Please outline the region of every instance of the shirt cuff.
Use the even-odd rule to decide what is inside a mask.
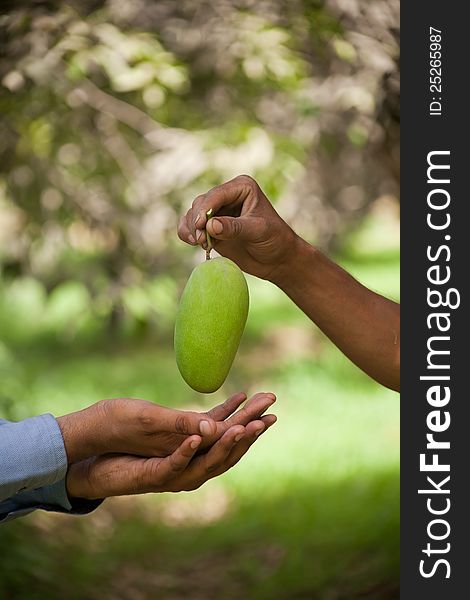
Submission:
[[[69,498],[67,494],[65,478],[51,485],[30,491],[20,493],[0,504],[0,524],[17,517],[26,515],[34,510],[39,509],[76,515],[88,514],[97,508],[104,501],[100,499],[96,500],[90,500],[78,498]]]
[[[41,493],[40,500],[40,508],[47,510],[52,510],[56,512],[62,512],[72,514],[87,514],[99,506],[104,500],[100,499],[91,500],[79,498],[69,498],[66,489],[66,483],[65,478],[46,488],[37,491]]]
[[[45,414],[16,422],[3,422],[0,426],[1,443],[0,470],[0,501],[25,491],[29,491],[51,485],[65,478],[67,468],[67,457],[61,432],[58,423],[51,414]]]

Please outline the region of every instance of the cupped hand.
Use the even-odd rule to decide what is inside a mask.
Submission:
[[[89,499],[99,499],[114,496],[166,491],[171,492],[195,490],[208,480],[225,472],[237,463],[261,434],[277,421],[275,415],[265,415],[260,419],[249,422],[246,427],[239,425],[230,426],[205,454],[195,456],[201,446],[202,438],[196,434],[185,438],[172,454],[164,458],[145,458],[127,455],[105,455],[96,457],[71,465],[68,471],[66,482],[69,497]]]
[[[240,410],[237,410],[246,399],[246,394],[240,392],[230,397],[223,403],[204,413],[199,413],[204,416],[215,422],[215,432],[204,436],[198,450],[199,453],[212,445],[231,427],[235,425],[248,425],[250,422],[260,418],[265,412],[276,400],[275,394],[269,393],[258,393],[251,397]],[[157,432],[150,434],[152,438],[152,448],[154,452],[153,456],[166,456],[177,448],[189,433]]]
[[[240,393],[231,397],[223,403],[206,412],[182,411],[158,405],[144,400],[121,398],[101,401],[81,411],[57,418],[63,436],[69,464],[91,457],[112,453],[122,453],[148,457],[167,457],[190,435],[199,435],[201,439],[200,448],[205,449],[214,443],[233,425],[246,425],[251,421],[258,419],[275,400],[275,395],[268,393],[259,393],[252,397],[243,408],[235,412],[246,398],[246,394]]]
[[[298,238],[291,228],[281,219],[255,180],[246,175],[241,175],[197,197],[188,211],[180,220],[178,228],[178,235],[184,242],[206,248],[206,228],[212,240],[212,244],[218,253],[232,260],[244,271],[255,276],[273,281],[277,279],[279,271],[295,256],[295,244]],[[207,220],[207,212],[212,208],[212,218]]]

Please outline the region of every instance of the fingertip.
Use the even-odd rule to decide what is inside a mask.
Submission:
[[[244,392],[238,392],[227,399],[224,404],[230,408],[231,414],[246,400],[247,396]]]
[[[195,228],[199,230],[201,230],[205,228],[206,222],[206,218],[205,214],[201,213],[198,213],[195,219],[194,224]]]
[[[216,422],[224,421],[233,414],[236,409],[246,400],[246,394],[242,392],[238,392],[225,400],[222,404],[217,406],[210,410],[207,414],[211,418]]]
[[[272,405],[276,400],[276,396],[274,394],[265,392],[258,392],[252,397],[252,401],[263,401],[264,403],[268,403],[268,405]]]
[[[274,394],[270,393],[263,393],[263,399],[267,404],[268,406],[272,406],[276,401],[276,397]]]
[[[232,432],[231,436],[229,436],[228,443],[229,447],[233,448],[235,446],[243,439],[245,438],[246,434],[247,433],[245,427],[241,430]]]
[[[182,231],[178,230],[177,234],[179,239],[183,242],[188,244],[193,245],[193,243],[190,238],[194,239],[193,236],[186,231]]]
[[[261,420],[262,420],[265,425],[266,430],[277,422],[277,418],[276,415],[270,414],[263,416]]]
[[[189,445],[192,450],[197,450],[197,449],[200,445],[202,441],[202,438],[199,436],[191,436],[191,438],[189,438]]]
[[[230,400],[234,400],[240,403],[247,399],[247,394],[243,392],[238,392],[228,399]]]
[[[257,437],[266,429],[266,427],[263,422],[263,426],[262,427],[258,427],[254,432],[254,436]]]
[[[247,400],[247,394],[243,392],[240,392],[233,396],[233,399],[235,399],[239,406],[244,402]]]
[[[234,441],[238,441],[244,436],[246,432],[246,428],[242,425],[235,425],[231,427],[230,427],[224,435],[228,437],[233,438]]]
[[[276,419],[274,419],[271,421],[265,421],[263,418],[264,428],[263,432],[268,430],[269,429],[276,423]]]
[[[247,425],[246,430],[249,435],[256,437],[262,433],[265,429],[265,424],[260,418],[259,420],[253,421]]]

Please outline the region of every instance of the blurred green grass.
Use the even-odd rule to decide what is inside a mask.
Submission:
[[[327,600],[365,598],[384,600],[398,597],[399,521],[399,404],[397,395],[371,381],[335,349],[281,292],[269,284],[249,277],[251,305],[246,334],[228,381],[218,393],[205,398],[189,389],[179,377],[173,355],[170,326],[157,336],[108,342],[102,336],[88,339],[44,337],[43,331],[12,333],[11,316],[16,309],[3,303],[0,324],[10,322],[9,338],[0,345],[0,370],[4,414],[16,419],[47,411],[56,415],[78,409],[101,398],[128,395],[173,406],[198,408],[213,405],[241,388],[249,393],[272,389],[279,398],[274,410],[279,420],[235,469],[193,493],[112,499],[90,516],[77,518],[39,512],[0,528],[0,598],[37,600],[114,598],[128,600],[156,597],[166,600],[211,598],[268,600],[315,599]],[[398,250],[372,247],[364,257],[351,244],[342,263],[367,286],[398,299]],[[29,316],[39,314],[32,301]]]

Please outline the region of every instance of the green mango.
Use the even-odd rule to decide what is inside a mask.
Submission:
[[[194,390],[204,393],[211,393],[220,388],[228,374],[236,354],[245,326],[248,313],[249,301],[248,287],[244,275],[237,265],[229,259],[221,257],[204,261],[194,269],[187,283],[182,295],[175,325],[174,344],[177,364],[183,378]]]

